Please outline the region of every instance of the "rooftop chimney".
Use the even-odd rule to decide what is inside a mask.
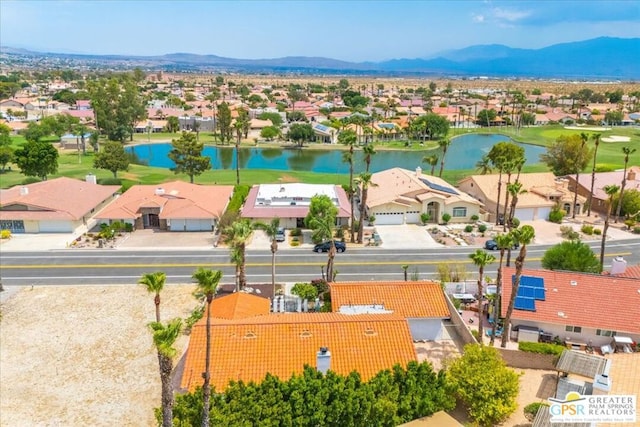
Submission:
[[[611,268],[610,273],[612,275],[619,275],[624,273],[626,269],[627,262],[620,256],[618,256],[613,259]]]
[[[158,195],[164,195],[165,193],[165,192],[164,188],[160,187],[158,187],[157,189],[156,187],[155,194]]]
[[[632,170],[630,170],[628,171],[627,180],[632,181],[636,180],[636,172]]]
[[[422,169],[419,165],[415,170],[416,176],[420,177],[422,173]]]
[[[23,196],[28,195],[29,193],[29,188],[25,186],[22,186],[20,189],[20,195]]]
[[[331,366],[331,354],[327,347],[321,347],[317,353],[317,370],[323,374],[327,373]]]
[[[86,175],[85,180],[88,183],[93,184],[97,184],[97,180],[96,176],[91,173],[90,173]]]

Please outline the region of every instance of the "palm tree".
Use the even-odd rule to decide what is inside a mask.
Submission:
[[[354,168],[354,147],[357,142],[357,136],[355,132],[351,130],[347,130],[340,133],[337,140],[342,144],[346,145],[350,148],[347,152],[343,153],[343,162],[349,162],[349,197],[353,206],[354,188],[353,170]],[[355,243],[355,225],[353,208],[351,210],[351,219],[350,217],[351,225],[350,231],[351,237],[351,243]]]
[[[499,173],[498,184],[497,194],[496,209],[496,220],[495,225],[499,225],[500,216],[499,211],[500,213],[500,203],[502,184],[502,175],[504,171],[504,166],[506,159],[503,155],[492,161],[494,166],[498,168]]]
[[[232,251],[232,260],[236,265],[238,273],[238,282],[237,291],[242,289],[246,286],[245,261],[245,257],[246,243],[253,231],[250,221],[247,219],[242,219],[234,222],[229,226],[225,228],[223,232],[225,236],[224,243],[228,245]],[[233,254],[235,251],[235,257]]]
[[[480,343],[483,344],[483,334],[484,308],[483,299],[484,293],[483,284],[484,268],[495,260],[495,256],[481,249],[477,249],[474,253],[468,255],[475,265],[479,267],[478,290],[478,314],[479,318],[478,327],[478,338]]]
[[[173,427],[173,409],[174,399],[172,383],[171,379],[173,370],[173,359],[177,352],[173,346],[182,329],[182,319],[177,318],[170,321],[165,325],[158,321],[150,323],[149,326],[153,333],[153,341],[157,350],[162,392],[161,396],[162,418],[162,427]]]
[[[526,190],[522,190],[522,184],[517,179],[514,183],[508,184],[507,189],[512,198],[508,216],[505,220],[508,224],[510,229],[513,225],[513,220],[515,213],[517,205],[518,200],[518,196],[527,192]]]
[[[219,269],[215,271],[201,267],[193,273],[192,278],[196,281],[198,289],[205,295],[207,305],[206,314],[206,343],[205,366],[205,371],[202,375],[204,380],[203,385],[203,402],[202,427],[209,427],[209,415],[211,390],[210,383],[210,367],[211,357],[210,353],[211,341],[211,330],[210,321],[211,315],[210,311],[211,307],[211,303],[217,290],[218,285],[222,277],[222,273]]]
[[[604,258],[606,238],[607,233],[609,226],[609,222],[614,198],[617,194],[620,189],[620,187],[616,185],[609,185],[604,187],[604,192],[608,195],[607,208],[607,213],[604,224],[603,228],[601,244],[600,259],[600,264],[601,270],[603,270],[604,264]]]
[[[423,157],[422,162],[429,164],[431,167],[431,173],[430,171],[431,176],[433,176],[435,171],[435,168],[438,163],[439,158],[438,157],[436,154],[428,156]]]
[[[510,232],[505,234],[497,234],[494,239],[500,251],[499,268],[498,266],[496,285],[496,297],[494,301],[494,312],[492,330],[490,341],[490,345],[493,346],[495,342],[496,329],[501,310],[500,305],[502,290],[502,270],[505,251],[513,248],[514,240]]]
[[[507,181],[505,191],[505,203],[503,211],[503,231],[506,232],[507,226],[507,208],[509,204],[509,193],[508,189],[511,182],[511,177],[516,165],[513,161],[505,161],[503,165],[504,171],[507,175]]]
[[[365,172],[369,172],[372,159],[372,156],[376,154],[375,148],[374,146],[369,144],[370,145],[365,145],[363,148],[364,159],[365,165]]]
[[[572,211],[572,219],[575,219],[576,213],[577,201],[579,184],[580,166],[582,160],[580,157],[576,163],[575,189],[574,187],[574,199]],[[589,138],[589,136],[585,133],[581,133],[580,136],[581,141],[581,145],[579,155],[581,158],[585,146]]]
[[[373,175],[369,172],[364,172],[359,175],[358,180],[357,180],[361,187],[360,221],[359,223],[358,238],[358,243],[363,243],[363,235],[366,206],[368,195],[368,190],[369,186],[374,186],[378,185],[371,181]]]
[[[623,147],[622,150],[625,155],[624,162],[624,170],[621,188],[620,189],[620,194],[617,207],[615,220],[616,224],[621,214],[624,194],[627,178],[627,169],[630,155],[636,152],[636,148],[627,147]]]
[[[483,175],[489,174],[492,172],[491,161],[487,155],[483,155],[481,159],[476,162],[476,169]]]
[[[519,287],[527,251],[527,247],[533,240],[535,236],[535,231],[533,227],[528,225],[525,225],[520,228],[512,230],[511,232],[514,238],[514,241],[520,244],[520,251],[515,263],[516,265],[515,278],[511,292],[510,299],[505,319],[501,343],[501,347],[505,348],[507,343],[509,332],[511,318],[515,303],[515,299],[518,292]]]
[[[442,156],[440,166],[439,177],[441,177],[444,169],[445,159],[446,154],[449,146],[450,146],[451,142],[452,141],[448,138],[444,138],[438,142],[438,144],[442,150]]]
[[[239,164],[240,160],[239,151],[241,139],[243,132],[243,127],[242,123],[238,120],[236,120],[233,127],[236,132],[236,142],[235,146],[236,160],[236,185],[240,185],[240,181]]]
[[[601,133],[595,133],[590,137],[594,140],[595,146],[593,157],[593,163],[591,181],[591,186],[588,201],[588,209],[587,216],[590,216],[591,212],[591,208],[594,189],[595,180],[596,166],[597,153],[600,142],[601,137]]]
[[[320,240],[324,241],[328,240],[330,243],[330,247],[328,253],[328,258],[326,266],[326,276],[327,282],[333,282],[334,276],[333,270],[335,254],[336,254],[336,249],[333,237],[335,225],[335,216],[331,215],[324,215],[320,216],[315,216],[310,219],[308,224],[309,228],[314,229],[314,235],[318,237]]]
[[[160,297],[160,293],[163,289],[166,279],[166,274],[163,272],[156,272],[152,273],[146,273],[142,276],[138,282],[146,287],[147,292],[155,294],[154,301],[155,305],[156,317],[156,322],[160,322],[160,305],[161,301]]]
[[[253,227],[259,229],[263,230],[269,238],[271,242],[271,246],[270,246],[272,257],[272,272],[271,270],[273,295],[275,298],[275,267],[276,253],[278,250],[278,243],[276,239],[280,225],[280,218],[276,217],[277,218],[273,218],[269,224],[258,222],[254,223]]]

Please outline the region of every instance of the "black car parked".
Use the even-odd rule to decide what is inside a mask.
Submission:
[[[490,250],[495,250],[499,249],[498,246],[498,245],[495,240],[489,240],[485,242],[484,248]],[[515,242],[512,247],[512,249],[518,249],[519,245],[517,242]]]
[[[331,243],[332,242],[328,241],[326,242],[320,243],[314,246],[313,251],[316,252],[328,252],[330,249]],[[335,246],[337,252],[343,252],[347,249],[345,243],[338,241],[334,241]]]

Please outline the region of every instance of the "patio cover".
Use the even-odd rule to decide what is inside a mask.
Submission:
[[[609,361],[603,357],[592,355],[570,350],[565,350],[561,355],[556,365],[556,371],[571,374],[579,375],[588,378],[593,379],[596,375],[600,375],[604,373],[608,370],[608,366]]]

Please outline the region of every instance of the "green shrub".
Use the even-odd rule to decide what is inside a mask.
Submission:
[[[593,233],[595,234],[593,235],[598,235],[598,236],[602,234],[602,230],[598,229],[599,228],[594,228]]]
[[[429,222],[431,218],[429,214],[427,213],[421,213],[420,215],[420,219],[422,224],[425,225]]]
[[[98,184],[103,185],[122,185],[121,179],[117,178],[110,177],[106,178],[102,178],[97,180]]]
[[[511,221],[511,227],[514,228],[518,228],[520,224],[520,220],[518,218],[514,217]]]
[[[188,335],[190,332],[194,324],[202,318],[204,313],[205,306],[204,304],[197,307],[192,311],[190,315],[185,321],[185,326],[184,333]]]
[[[557,206],[556,206],[550,211],[548,221],[560,224],[565,216],[566,216],[566,211],[565,211]]]
[[[475,214],[471,216],[471,220],[473,221],[477,221],[479,220],[479,216]]]
[[[640,226],[637,226],[633,228],[633,233],[636,234],[640,234]]]
[[[579,238],[579,233],[569,226],[561,226],[560,228],[561,236],[566,239],[571,240],[578,240]]]
[[[636,224],[636,220],[632,218],[631,218],[624,220],[624,223],[627,227],[628,230],[632,230],[635,224]]]
[[[125,223],[124,226],[124,231],[128,232],[132,232],[133,230],[133,224],[129,223]]]
[[[40,182],[42,180],[36,177],[26,177],[21,183],[21,185],[27,185]]]
[[[451,218],[451,215],[448,213],[444,213],[442,216],[442,220],[444,224],[448,224]]]
[[[289,236],[301,236],[302,234],[302,232],[300,228],[295,228],[291,230],[289,234],[291,235]]]
[[[467,225],[466,227],[465,225],[464,231],[468,233],[472,232],[473,230],[473,226],[471,225]]]
[[[482,224],[478,225],[478,231],[481,233],[485,233],[487,229],[487,226],[485,224]]]
[[[543,402],[535,402],[525,406],[524,410],[525,419],[526,417],[528,421],[532,421],[536,418],[537,413],[542,406],[549,406],[547,403]]]
[[[519,342],[518,347],[520,351],[542,354],[550,354],[559,356],[567,347],[561,345],[555,344],[546,343],[526,342]]]
[[[300,245],[300,242],[298,241],[293,240],[290,242],[290,246],[292,247],[296,247]]]
[[[594,227],[591,225],[586,224],[581,227],[581,232],[587,235],[593,235],[594,231]]]

